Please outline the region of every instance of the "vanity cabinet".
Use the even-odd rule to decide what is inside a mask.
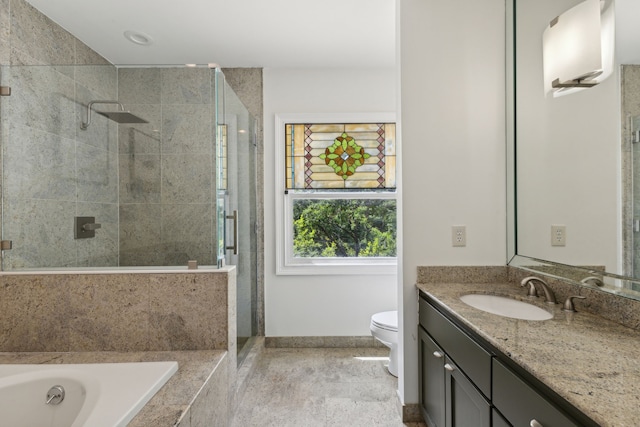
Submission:
[[[428,378],[429,381],[421,381],[420,400],[424,415],[429,416],[429,425],[440,427],[490,427],[491,407],[487,400],[462,371],[431,338],[424,330],[420,327],[420,372],[421,378]]]
[[[493,388],[492,401],[495,406],[513,426],[560,426],[564,427],[579,426],[575,421],[566,416],[515,373],[498,360],[493,359]]]
[[[420,381],[419,399],[422,410],[424,416],[429,418],[429,424],[438,427],[445,427],[445,421],[446,401],[445,392],[446,380],[444,352],[429,336],[424,329],[419,328],[419,378],[428,380]]]
[[[506,357],[480,338],[466,332],[432,305],[422,294],[419,300],[419,397],[422,414],[429,427],[529,427],[563,427],[597,425],[573,408],[572,416],[577,416],[580,422],[576,421],[559,408],[571,406],[566,402],[559,404],[560,397],[550,398],[528,380],[522,377],[528,373],[519,374],[505,363]]]
[[[491,406],[489,402],[491,374],[491,355],[444,317],[425,301],[421,300],[420,305],[419,351],[420,367],[420,399],[423,415],[430,425],[434,427],[491,427]]]

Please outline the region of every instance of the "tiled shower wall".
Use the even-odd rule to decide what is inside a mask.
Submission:
[[[640,143],[631,143],[631,134],[634,130],[633,122],[637,127],[640,121],[636,118],[640,118],[640,65],[622,65],[622,72],[621,86],[622,100],[622,156],[623,196],[623,224],[622,231],[625,250],[623,259],[625,274],[634,277],[640,277],[640,235],[633,232],[633,221],[640,216],[640,185],[633,185],[634,182],[640,182],[640,168],[634,167],[634,165],[640,164]]]
[[[5,172],[5,216],[3,238],[14,240],[13,250],[5,252],[4,268],[138,265],[182,265],[193,258],[203,264],[214,264],[215,214],[213,151],[214,94],[213,73],[210,69],[118,69],[23,0],[0,0],[0,58],[3,85],[12,86],[12,97],[2,98],[2,137]],[[118,100],[151,123],[137,126],[119,125],[95,113],[87,131],[79,129],[85,119],[86,105],[90,100]],[[102,227],[92,239],[73,239],[74,216],[93,216]],[[113,105],[95,105],[97,109],[114,109]]]
[[[216,254],[215,243],[215,146],[214,142],[215,104],[214,71],[209,69],[169,68],[121,68],[118,72],[119,98],[128,110],[148,120],[148,124],[120,125],[119,136],[120,194],[120,265],[186,265],[188,260],[197,260],[201,264],[215,265]]]
[[[2,137],[5,174],[5,212],[4,237],[14,241],[14,249],[5,253],[5,265],[10,268],[49,266],[108,266],[117,264],[117,219],[118,215],[117,152],[117,125],[100,116],[94,116],[91,126],[85,132],[79,128],[86,111],[84,106],[91,100],[117,99],[117,70],[102,57],[22,0],[0,0],[0,59],[3,83],[12,87],[12,96],[2,99],[3,131]],[[74,216],[96,216],[102,228],[95,239],[75,240],[73,234]]]

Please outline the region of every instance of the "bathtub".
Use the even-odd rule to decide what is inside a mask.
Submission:
[[[178,369],[178,362],[142,362],[138,363],[69,364],[15,365],[0,365],[0,426],[23,427],[117,427],[126,426],[141,409]],[[48,405],[46,400],[57,393],[47,394],[54,386],[61,386],[65,392],[64,399],[57,405],[55,396]]]

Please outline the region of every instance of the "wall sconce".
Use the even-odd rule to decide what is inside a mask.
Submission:
[[[552,20],[543,33],[544,88],[546,94],[552,93],[554,97],[564,95],[595,86],[606,79],[613,72],[614,32],[614,21],[613,0],[585,0]]]

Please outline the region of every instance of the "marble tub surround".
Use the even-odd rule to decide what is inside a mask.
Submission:
[[[640,394],[640,362],[637,357],[637,344],[640,339],[640,332],[588,312],[566,313],[561,310],[561,305],[551,306],[542,302],[540,297],[538,305],[554,313],[554,318],[546,321],[525,321],[498,316],[475,309],[463,303],[459,296],[468,293],[486,293],[507,296],[528,301],[525,289],[514,283],[466,283],[434,282],[417,284],[418,289],[434,299],[441,308],[450,313],[500,352],[507,356],[601,426],[635,426],[640,416],[640,411],[635,398]]]
[[[15,274],[5,273],[0,275],[0,351],[153,351],[223,349],[235,352],[235,269],[230,267],[223,270],[167,273],[57,274]]]
[[[208,426],[228,426],[228,385],[226,373],[228,361],[227,352],[222,350],[202,350],[198,351],[140,352],[115,352],[47,353],[34,352],[26,353],[0,353],[0,364],[58,364],[113,363],[164,361],[178,361],[179,369],[169,380],[151,399],[129,424],[129,427],[185,427]]]

